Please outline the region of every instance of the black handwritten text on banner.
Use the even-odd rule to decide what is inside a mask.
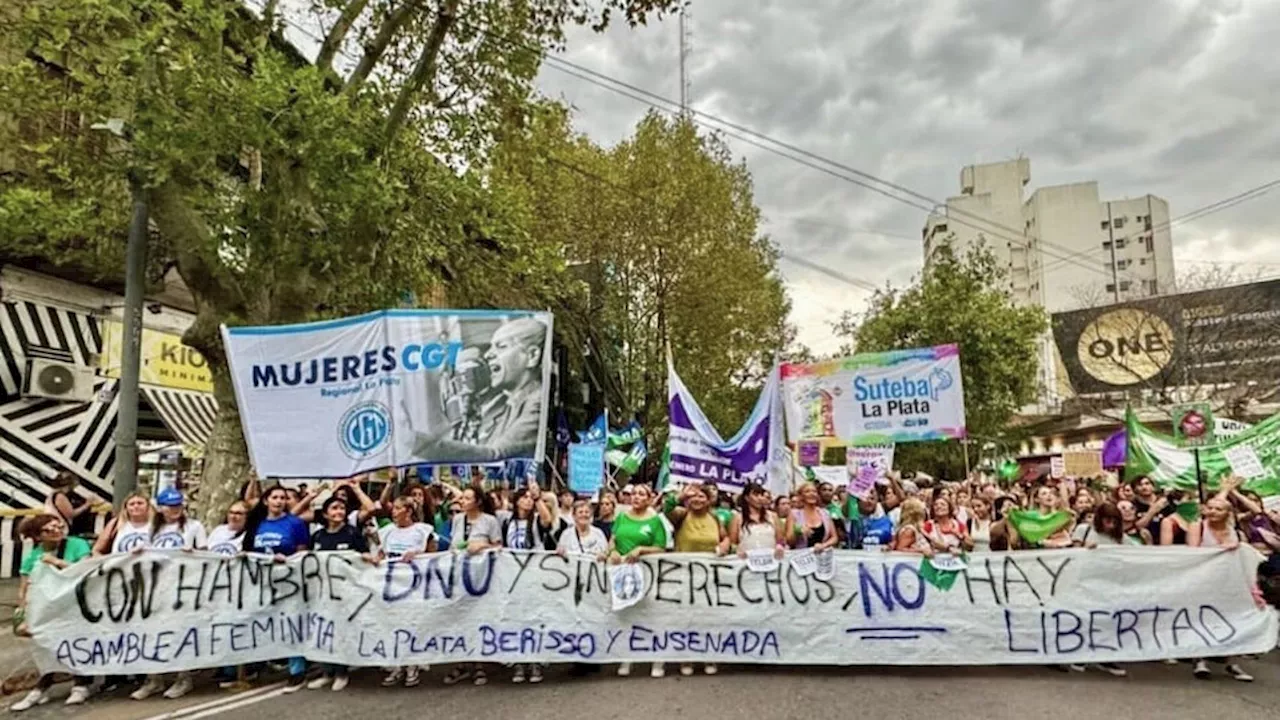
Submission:
[[[59,573],[42,567],[32,585],[28,616],[38,647],[37,660],[44,671],[64,667],[77,674],[151,673],[230,665],[293,656],[357,666],[489,661],[707,661],[784,664],[995,664],[1127,661],[1267,652],[1277,643],[1278,617],[1255,606],[1249,588],[1255,551],[1123,548],[972,555],[967,569],[944,591],[920,579],[918,555],[839,552],[835,578],[800,577],[786,562],[770,573],[754,573],[739,560],[675,554],[645,557],[646,595],[634,608],[611,612],[607,566],[586,557],[504,552],[475,555],[442,553],[375,567],[341,553],[307,555],[279,564],[264,558],[157,552],[85,561]]]

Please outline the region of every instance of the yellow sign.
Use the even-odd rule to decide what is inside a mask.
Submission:
[[[1149,379],[1164,369],[1172,361],[1174,346],[1174,335],[1167,323],[1157,315],[1130,308],[1109,311],[1100,316],[1080,335],[1077,348],[1080,364],[1090,376],[1116,386],[1133,385]]]
[[[142,338],[140,382],[171,388],[207,392],[213,392],[212,378],[205,359],[198,351],[183,344],[179,335],[143,328]],[[103,320],[103,350],[101,358],[103,374],[117,379],[120,375],[123,340],[123,324],[113,320]]]

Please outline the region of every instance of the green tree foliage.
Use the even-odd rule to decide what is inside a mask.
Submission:
[[[759,233],[759,210],[754,204],[750,175],[717,135],[700,135],[692,123],[652,113],[641,120],[631,137],[606,150],[573,132],[568,111],[550,103],[534,115],[525,132],[503,144],[495,155],[494,186],[516,197],[529,215],[534,233],[563,245],[573,278],[554,293],[557,321],[568,347],[587,352],[570,352],[574,374],[601,388],[613,417],[639,416],[650,431],[666,428],[666,348],[669,344],[678,371],[718,427],[731,434],[743,422],[775,357],[794,337],[786,319],[790,306],[776,269],[777,253],[771,242]]]
[[[671,8],[676,0],[313,0],[311,9],[330,19],[314,59],[285,39],[297,35],[275,0],[266,0],[260,15],[238,0],[23,0],[0,11],[4,54],[0,54],[0,93],[11,116],[0,122],[0,144],[16,169],[0,178],[0,251],[118,274],[132,193],[151,205],[152,258],[177,270],[196,299],[197,320],[184,338],[210,361],[220,413],[206,458],[212,513],[223,507],[247,472],[247,457],[217,329],[220,324],[275,324],[349,313],[394,304],[407,293],[444,288],[451,304],[466,305],[534,294],[557,279],[564,258],[541,236],[520,225],[518,208],[485,183],[485,170],[495,139],[522,119],[542,55],[562,45],[565,26],[584,23],[601,30],[617,14],[633,25]]]
[[[1013,412],[1035,399],[1037,388],[1037,343],[1049,325],[1041,308],[1016,306],[1008,294],[999,288],[1003,274],[990,251],[979,244],[960,257],[947,242],[942,244],[931,258],[923,273],[909,288],[877,291],[861,318],[846,312],[833,330],[848,341],[842,352],[873,352],[957,343],[960,347],[967,425],[971,436],[980,443],[1003,441]],[[963,475],[962,448],[956,443],[918,443],[900,446],[895,464],[902,468],[946,473],[953,479]]]

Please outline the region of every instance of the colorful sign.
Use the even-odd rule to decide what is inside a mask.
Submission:
[[[861,496],[877,484],[883,484],[887,482],[888,473],[892,470],[895,446],[891,444],[885,445],[861,446],[851,446],[847,448],[846,461],[849,477],[848,492],[855,496]]]
[[[843,359],[811,364],[784,364],[781,369],[788,441],[794,443],[807,439],[822,438],[850,444],[870,444],[965,438],[964,400],[959,352],[956,344],[937,347],[856,355]]]
[[[1199,447],[1214,444],[1214,427],[1212,407],[1207,403],[1191,403],[1173,407],[1172,413],[1172,426],[1175,438],[1185,446],[1190,447]]]
[[[140,383],[171,388],[213,393],[213,380],[205,359],[197,350],[183,344],[180,335],[143,328],[141,339]],[[124,336],[123,325],[119,321],[108,319],[102,322],[102,349],[100,363],[102,374],[111,378],[120,378]]]
[[[224,557],[209,552],[118,554],[83,560],[60,572],[39,563],[30,589],[27,619],[34,636],[33,658],[42,673],[67,672],[82,676],[161,674],[298,657],[357,668],[463,662],[526,663],[707,662],[780,665],[1052,665],[1060,663],[1147,662],[1169,658],[1234,656],[1268,652],[1276,646],[1280,613],[1256,605],[1251,592],[1260,555],[1248,545],[1230,553],[1189,547],[970,553],[963,565],[938,562],[962,576],[949,583],[922,579],[918,554],[791,551],[772,570],[736,557],[672,553],[644,556],[634,565],[611,566],[591,556],[520,552],[440,553],[370,566],[349,553],[304,554],[276,564],[264,556]]]
[[[383,311],[337,320],[286,326],[223,328],[223,337],[251,459],[263,477],[346,477],[375,468],[422,464],[500,464],[508,460],[542,460],[548,409],[544,398],[551,370],[552,315],[535,311],[401,310]]]

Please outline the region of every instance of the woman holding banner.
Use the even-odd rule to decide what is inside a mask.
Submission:
[[[275,562],[284,562],[291,556],[309,549],[310,535],[306,522],[289,512],[289,499],[285,487],[275,485],[267,489],[258,503],[252,508],[246,521],[242,547],[244,552],[271,556]],[[288,658],[289,681],[283,692],[293,693],[303,689],[305,683],[306,661],[301,657]]]
[[[895,535],[892,551],[920,554],[931,558],[935,553],[935,544],[924,529],[926,518],[924,502],[917,498],[909,498],[900,505],[900,514],[898,528]]]
[[[835,546],[839,541],[832,518],[826,508],[822,507],[818,488],[811,483],[804,483],[798,491],[801,507],[792,510],[791,514],[787,517],[785,535],[794,549],[810,548],[817,552],[823,552]]]
[[[622,562],[633,563],[645,555],[665,552],[667,548],[668,532],[662,518],[652,508],[654,494],[648,485],[638,484],[632,487],[632,504],[615,521],[610,546],[609,563],[616,564]],[[652,665],[651,676],[657,678],[665,676],[665,667],[663,663],[657,662]],[[631,662],[622,662],[617,671],[620,676],[630,676]]]
[[[502,535],[505,547],[510,550],[531,551],[547,550],[555,535],[555,527],[559,522],[556,497],[553,493],[541,494],[536,483],[531,483],[528,487],[517,490],[512,501],[513,512],[502,520]],[[511,682],[518,684],[527,681],[535,685],[543,681],[543,666],[539,663],[516,663]]]
[[[32,548],[24,555],[19,572],[21,579],[15,620],[18,624],[15,635],[30,636],[24,620],[31,575],[39,563],[58,569],[64,569],[91,554],[91,550],[87,542],[79,537],[67,537],[67,525],[59,516],[52,514],[40,514],[24,520],[19,527],[19,535],[33,542]],[[55,680],[54,674],[47,674],[40,677],[35,687],[21,700],[9,708],[11,712],[20,712],[49,702],[48,692]],[[69,705],[83,704],[91,693],[92,676],[74,676],[72,691],[64,704]]]
[[[594,524],[604,535],[607,541],[611,536],[613,523],[616,518],[616,512],[618,504],[617,498],[612,492],[602,491],[596,509]]]
[[[148,497],[140,493],[133,493],[126,497],[123,506],[124,514],[114,517],[108,524],[93,546],[94,556],[131,552],[140,552],[150,545],[151,533],[151,503]]]
[[[497,519],[492,513],[491,501],[479,486],[473,484],[462,491],[459,498],[460,512],[454,516],[451,534],[454,549],[476,554],[502,547],[502,529]],[[453,685],[470,678],[476,686],[487,684],[487,673],[478,663],[457,663],[443,680],[444,684]]]
[[[714,504],[718,501],[719,493],[714,485],[687,485],[681,493],[680,504],[668,509],[666,514],[675,529],[675,551],[685,553],[713,553],[717,556],[723,556],[728,553],[730,545],[730,533],[715,514]],[[689,676],[694,673],[693,663],[682,663],[680,669],[682,675]],[[714,675],[719,670],[714,663],[706,663],[704,667],[705,674]]]
[[[379,529],[380,558],[401,562],[410,562],[418,555],[436,551],[435,531],[428,525],[418,521],[418,507],[411,497],[401,496],[394,501],[392,507],[392,523]],[[415,664],[392,667],[382,682],[383,687],[393,687],[403,679],[405,687],[416,687],[420,682],[420,666]]]
[[[1186,538],[1186,545],[1193,547],[1212,547],[1227,551],[1236,551],[1244,540],[1241,533],[1232,521],[1232,507],[1228,497],[1230,490],[1225,490],[1217,496],[1207,501],[1203,507],[1203,518],[1189,526]],[[1213,658],[1214,662],[1224,663],[1227,675],[1240,682],[1252,682],[1253,678],[1238,663],[1238,659],[1233,657]],[[1193,673],[1196,678],[1204,680],[1210,679],[1211,672],[1205,659],[1196,658]]]
[[[774,552],[776,558],[781,559],[786,546],[783,540],[783,530],[779,525],[776,515],[771,511],[768,492],[759,483],[750,483],[745,487],[740,499],[741,512],[735,518],[729,532],[731,544],[737,547],[738,556],[745,560],[749,552],[769,550]]]

